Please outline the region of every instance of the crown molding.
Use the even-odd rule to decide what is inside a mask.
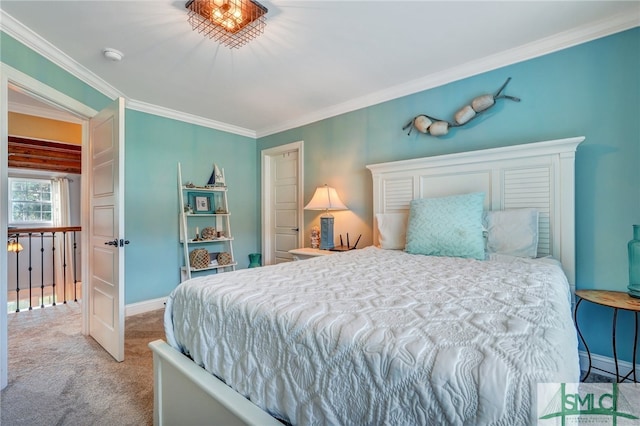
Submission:
[[[217,121],[191,114],[182,112],[136,100],[127,99],[126,104],[126,108],[159,116],[201,126],[256,139],[256,132],[252,130]]]
[[[29,48],[42,56],[72,75],[111,99],[115,99],[125,95],[98,76],[84,67],[48,41],[20,22],[4,11],[0,9],[0,30],[4,32]]]
[[[585,26],[579,27],[493,55],[433,74],[399,85],[317,111],[276,125],[263,128],[256,131],[258,138],[270,135],[377,104],[437,87],[456,81],[493,70],[548,54],[633,28],[640,25],[640,9],[634,14],[620,14]]]

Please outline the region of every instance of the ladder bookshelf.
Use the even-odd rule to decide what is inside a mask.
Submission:
[[[181,164],[178,162],[178,187],[180,210],[180,242],[183,247],[184,260],[181,269],[181,283],[198,273],[215,273],[235,270],[237,263],[234,256],[233,247],[233,238],[231,230],[226,186],[207,186],[199,187],[191,185],[184,185],[182,177]],[[204,254],[206,249],[208,257]]]

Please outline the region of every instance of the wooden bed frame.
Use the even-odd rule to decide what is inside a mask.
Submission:
[[[485,205],[486,210],[533,207],[540,211],[540,240],[538,250],[540,256],[551,255],[560,260],[573,291],[575,287],[575,186],[574,169],[575,151],[585,137],[575,137],[513,146],[378,164],[367,166],[373,177],[373,214],[406,211],[412,199],[482,191],[486,192]],[[157,340],[148,344],[153,352],[154,374],[154,425],[241,425],[245,424],[266,425],[282,425],[274,418],[163,341]],[[377,228],[374,223],[374,242],[378,242]]]

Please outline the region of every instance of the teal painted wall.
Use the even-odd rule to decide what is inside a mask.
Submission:
[[[258,139],[258,151],[303,139],[305,154],[305,203],[309,200],[316,185],[324,183],[335,185],[343,201],[360,221],[345,215],[340,218],[358,232],[371,232],[372,214],[371,179],[367,164],[584,135],[586,139],[579,147],[576,156],[576,198],[577,288],[626,291],[628,277],[626,243],[631,238],[632,224],[640,222],[640,27],[624,32],[422,92]],[[476,96],[495,92],[508,77],[513,77],[504,93],[520,97],[520,104],[503,99],[483,117],[450,132],[446,137],[436,138],[413,132],[410,137],[400,128],[416,114],[425,113],[451,121],[455,112]],[[580,324],[591,350],[600,355],[611,356],[611,310],[585,303],[581,308]],[[631,361],[632,316],[624,312],[619,315],[619,357]],[[305,214],[305,241],[308,241],[308,228],[318,220],[314,211]],[[339,211],[336,215],[336,229],[339,225]]]
[[[128,109],[126,113],[125,171],[126,191],[125,198],[126,236],[132,243],[126,248],[126,304],[166,296],[179,283],[183,252],[179,241],[179,211],[177,164],[181,163],[183,182],[190,181],[197,185],[204,185],[210,177],[214,162],[224,169],[228,190],[228,199],[235,257],[239,268],[246,268],[249,262],[248,254],[257,250],[259,232],[256,215],[259,210],[258,190],[256,185],[257,171],[253,161],[256,148],[255,139],[244,137]]]
[[[204,184],[210,176],[214,162],[224,168],[229,190],[228,198],[234,242],[234,253],[240,269],[248,266],[248,254],[257,251],[259,231],[257,172],[254,162],[256,140],[132,110],[126,110],[125,123],[125,235],[131,242],[125,250],[125,303],[129,304],[166,296],[180,281],[179,269],[182,264],[182,251],[179,242],[177,163],[181,162],[186,180]],[[0,31],[1,61],[16,69],[99,111],[110,103],[110,99]]]
[[[84,104],[96,110],[101,110],[111,102],[109,98],[86,84],[45,58],[26,47],[4,32],[0,32],[0,60],[4,63],[71,97]]]

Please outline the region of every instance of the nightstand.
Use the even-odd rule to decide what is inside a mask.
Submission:
[[[640,299],[634,298],[630,296],[625,292],[598,290],[577,290],[575,294],[579,299],[576,304],[574,312],[574,320],[578,334],[584,345],[586,350],[589,362],[589,366],[586,375],[582,380],[586,379],[589,375],[592,367],[591,355],[586,342],[578,326],[577,315],[579,306],[584,300],[613,309],[612,340],[612,344],[616,373],[616,381],[619,383],[623,382],[633,376],[633,382],[637,384],[636,369],[636,353],[638,330],[638,312],[640,312]],[[616,336],[617,314],[619,309],[621,309],[633,312],[635,317],[635,327],[633,351],[632,369],[624,377],[619,373],[617,352],[616,347]]]
[[[323,256],[329,255],[337,253],[336,251],[325,250],[310,248],[296,248],[298,249],[289,250],[289,253],[293,255],[294,262],[295,261],[308,259],[312,257]]]

